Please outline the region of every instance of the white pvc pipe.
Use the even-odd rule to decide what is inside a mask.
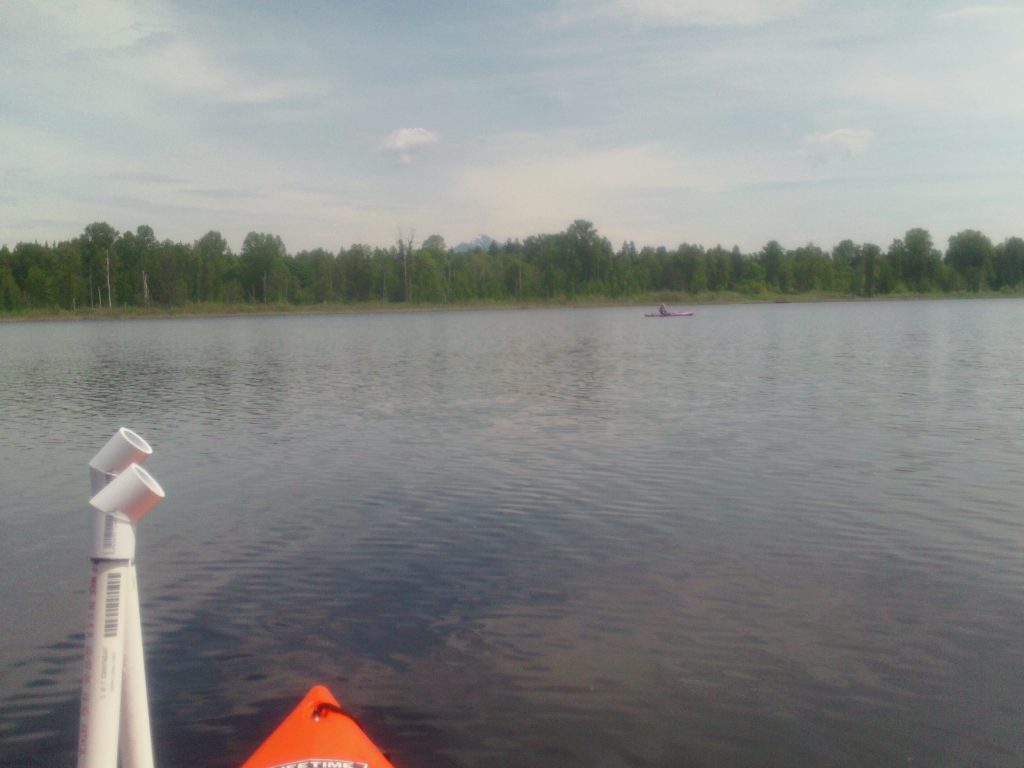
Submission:
[[[121,687],[123,668],[124,626],[123,595],[129,569],[127,560],[99,560],[93,559],[90,583],[90,602],[85,644],[85,663],[81,698],[78,763],[79,768],[116,768],[120,721]]]
[[[122,753],[126,768],[151,768],[153,761],[143,660],[138,600],[134,566],[135,546],[134,524],[165,497],[163,490],[151,475],[133,462],[124,467],[117,466],[123,459],[147,444],[128,430],[120,430],[90,464],[93,485],[109,480],[89,501],[94,508],[92,527],[92,569],[89,617],[87,626],[79,737],[79,768],[117,768],[118,743],[122,741]],[[112,479],[111,466],[121,473]],[[124,730],[121,723],[122,709],[125,713]]]
[[[102,513],[112,515],[132,524],[136,523],[151,509],[166,496],[158,482],[145,470],[137,464],[132,463],[107,485],[90,499],[90,504]],[[130,556],[134,557],[134,547]]]
[[[93,494],[100,490],[115,476],[120,473],[132,463],[141,464],[152,455],[153,451],[149,443],[132,430],[121,427],[93,457],[89,463]]]
[[[126,586],[124,655],[121,716],[121,725],[119,739],[122,768],[154,768],[154,762],[146,678],[136,571],[134,561],[129,567],[129,578]]]

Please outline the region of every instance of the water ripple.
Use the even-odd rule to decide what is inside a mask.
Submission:
[[[688,324],[646,324],[634,309],[23,325],[1,328],[0,417],[9,430],[0,457],[6,497],[0,511],[0,582],[10,636],[0,663],[0,763],[29,766],[68,762],[75,736],[86,564],[86,461],[108,432],[125,422],[155,443],[152,468],[170,495],[139,527],[139,563],[159,763],[235,766],[311,682],[327,682],[402,766],[467,766],[500,764],[674,766],[894,764],[1002,766],[1021,763],[1024,580],[1019,383],[1022,302],[916,303],[706,308]]]

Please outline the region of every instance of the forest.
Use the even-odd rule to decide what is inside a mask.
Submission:
[[[236,255],[220,232],[210,231],[191,244],[158,239],[149,225],[121,233],[105,222],[90,223],[79,237],[58,243],[23,243],[0,249],[0,313],[18,313],[32,310],[77,312],[90,308],[173,308],[194,305],[265,304],[288,305],[336,304],[453,305],[484,302],[534,303],[602,299],[623,301],[666,294],[699,298],[725,296],[757,298],[804,295],[846,297],[994,292],[1024,293],[1024,240],[1014,236],[997,245],[979,231],[965,230],[949,238],[945,252],[939,251],[927,229],[912,229],[886,247],[844,240],[828,251],[812,243],[789,250],[773,239],[757,252],[684,244],[673,249],[624,243],[617,249],[587,221],[577,219],[561,233],[538,235],[502,244],[483,238],[475,244],[451,248],[436,234],[418,243],[413,235],[400,235],[389,248],[355,244],[334,252],[320,248],[289,253],[279,235],[250,232]]]

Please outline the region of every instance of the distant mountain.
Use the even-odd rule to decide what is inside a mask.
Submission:
[[[486,251],[495,241],[490,237],[484,234],[481,234],[469,242],[464,242],[454,247],[454,251],[460,253],[474,251],[478,249]]]

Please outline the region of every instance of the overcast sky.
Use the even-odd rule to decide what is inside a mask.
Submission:
[[[122,231],[149,224],[159,239],[192,242],[214,228],[237,251],[249,230],[279,234],[292,254],[304,249],[393,244],[399,232],[443,236],[450,246],[484,233],[501,241],[564,230],[575,218],[587,219],[617,247],[624,240],[673,248],[683,242],[756,250],[773,238],[792,248],[812,241],[828,249],[843,238],[886,245],[912,227],[928,228],[939,247],[962,228],[980,229],[996,242],[1024,232],[1024,2],[935,0],[487,0],[319,1],[0,0],[0,244],[72,238],[96,220]]]

